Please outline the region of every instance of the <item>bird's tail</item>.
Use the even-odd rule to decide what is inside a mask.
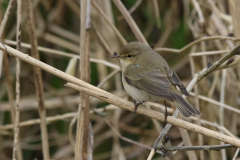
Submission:
[[[193,106],[188,102],[180,95],[174,95],[176,99],[173,102],[174,106],[178,109],[183,116],[188,117],[192,116],[193,115],[201,115],[201,112],[199,111]]]

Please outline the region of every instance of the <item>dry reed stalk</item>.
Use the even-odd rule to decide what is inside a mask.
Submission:
[[[222,80],[221,84],[220,99],[220,103],[224,104],[225,98],[225,89],[226,81],[227,69],[223,69],[222,72]],[[220,106],[219,111],[219,117],[220,123],[218,123],[222,126],[224,126],[224,107]],[[226,160],[227,159],[226,155],[226,151],[224,148],[222,151],[221,149],[222,160]],[[221,145],[223,145],[226,143],[222,142],[221,141]]]
[[[236,160],[237,157],[240,150],[240,148],[238,148],[235,153],[232,160]]]
[[[123,151],[121,144],[120,146],[119,138],[119,134],[114,134],[113,135],[113,145],[112,149],[111,160],[116,160],[120,159],[122,160],[126,160],[126,158]],[[118,132],[119,133],[119,124],[122,111],[122,109],[116,109],[113,114],[113,118],[112,120],[113,126],[111,126],[115,128],[115,132]],[[109,121],[108,124],[110,123]]]
[[[198,98],[202,100],[204,100],[211,103],[216,105],[221,106],[226,109],[230,110],[236,113],[240,114],[240,110],[231,106],[230,106],[226,104],[224,104],[213,99],[207,97],[212,97],[211,96],[211,94],[208,95],[210,96],[206,97],[207,96],[198,95]],[[195,93],[190,92],[192,93],[189,94],[195,96]]]
[[[81,10],[80,11],[80,48],[79,52],[81,57],[80,62],[79,70],[80,72],[80,78],[82,81],[89,82],[90,80],[90,71],[89,50],[89,33],[88,29],[90,28],[90,0],[81,0],[80,3]],[[89,122],[89,116],[90,102],[89,97],[88,95],[81,92],[80,93],[80,99],[78,111],[77,136],[76,134],[75,160],[81,160],[79,159],[87,160],[88,156],[88,152]]]
[[[127,44],[127,42],[121,34],[117,29],[112,23],[110,19],[110,18],[107,17],[107,16],[98,5],[95,0],[91,0],[91,3],[93,7],[97,10],[104,19],[114,31],[118,37],[120,41],[122,44],[123,45]]]
[[[79,43],[79,36],[74,33],[59,26],[52,24],[48,26],[48,29],[52,32],[58,35],[62,36],[62,37],[72,41],[72,42]],[[70,0],[69,2],[71,2]]]
[[[190,53],[189,56],[203,56],[204,57],[208,55],[223,54],[227,53],[230,51],[228,50],[222,50],[218,51],[208,51],[198,52]],[[207,66],[203,65],[204,66],[206,66],[204,68]]]
[[[166,52],[177,53],[181,54],[183,53],[193,46],[203,41],[212,40],[230,40],[234,42],[239,41],[240,41],[240,38],[236,37],[238,38],[232,37],[219,35],[217,36],[213,36],[203,37],[196,40],[192,42],[180,49],[175,49],[163,48],[159,48],[153,49],[157,52]]]
[[[158,2],[157,0],[153,0],[153,6],[156,20],[157,24],[157,27],[160,28],[161,26],[160,14]]]
[[[36,48],[39,49],[37,50],[48,53],[49,54],[54,54],[63,56],[71,58],[75,58],[80,59],[80,56],[72,53],[69,53],[53,49],[45,48],[47,47],[40,47],[42,46]],[[94,58],[90,58],[90,60],[91,62],[100,63],[112,68],[116,69],[120,69],[121,68],[117,65],[109,62],[105,60],[101,60]],[[21,47],[30,48],[31,48],[30,44],[25,43],[21,43]],[[15,41],[7,40],[6,41],[7,44],[16,45],[16,42]]]
[[[128,23],[134,34],[138,40],[138,41],[146,44],[147,46],[148,44],[148,43],[144,37],[142,33],[138,27],[135,22],[132,18],[131,16],[125,7],[120,0],[113,0],[113,1],[118,8],[121,13]]]
[[[48,124],[59,120],[70,119],[77,115],[77,112],[70,112],[72,113],[68,113],[60,115],[49,117],[46,118],[46,121]],[[39,119],[30,119],[32,120],[24,121],[19,123],[19,127],[22,127],[32,125],[40,124],[41,122],[41,120]],[[118,107],[111,105],[109,105],[103,108],[93,110],[97,112],[111,111],[117,109],[118,109]],[[14,127],[13,123],[8,125],[0,126],[0,129],[1,131],[9,129],[13,129]],[[91,114],[95,113],[91,110],[90,113]]]
[[[11,7],[12,9],[13,3],[15,1],[11,0],[9,3],[3,18],[1,21],[0,30],[0,39],[2,39],[3,32],[5,28],[6,24],[7,23],[10,12]],[[0,51],[0,78],[2,73],[3,59],[4,55],[3,51]]]
[[[10,39],[14,39],[14,37],[16,33],[16,27],[17,27],[15,23],[9,32],[7,36],[6,34],[6,38]],[[22,15],[22,24],[24,24],[25,23],[27,19],[27,15],[25,11]],[[39,0],[34,0],[33,3],[33,9],[35,9],[39,3],[41,1]]]
[[[240,36],[240,19],[239,15],[240,13],[239,9],[238,9],[240,5],[240,1],[236,0],[231,0],[230,2],[229,0],[229,4],[230,12],[232,17],[234,29],[234,34],[237,38],[238,37]]]
[[[5,83],[7,84],[6,87],[7,87],[8,99],[10,103],[10,106],[11,120],[14,125],[15,119],[15,108],[14,95],[10,77],[9,72],[9,64],[8,57],[7,53],[3,53],[5,52],[1,50],[0,53],[0,60],[2,55],[3,57],[3,62],[5,74]],[[1,21],[0,30],[0,39],[2,39],[4,29],[6,25],[6,23],[8,19],[9,13],[10,15],[10,10],[13,4],[13,0],[11,0],[8,5],[7,9],[3,18],[3,22],[0,16]],[[0,61],[0,75],[1,77],[2,67],[2,61]]]
[[[37,30],[37,35],[44,39],[45,40],[52,43],[60,46],[64,48],[66,48],[72,51],[77,53],[79,50],[79,46],[68,41],[58,37],[49,33],[42,33]]]
[[[44,160],[48,160],[50,158],[49,149],[48,137],[46,119],[46,112],[44,104],[44,99],[43,90],[42,77],[40,68],[34,66],[33,70],[34,72],[34,79],[36,91],[38,99],[38,110],[41,121],[41,125],[40,123],[41,129],[42,147]],[[39,53],[37,49],[38,44],[36,35],[35,30],[34,18],[32,4],[31,0],[28,0],[27,3],[27,7],[28,7],[27,11],[28,13],[29,31],[29,36],[31,43],[31,54],[34,58],[39,59]]]
[[[137,0],[132,7],[128,10],[129,14],[132,14],[138,7],[142,2],[144,0]],[[116,19],[121,20],[125,18],[122,16],[120,16]]]
[[[16,58],[16,97],[15,114],[14,131],[14,137],[13,154],[12,159],[15,160],[17,159],[16,154],[20,155],[22,157],[21,153],[18,152],[21,152],[19,145],[19,125],[20,113],[19,109],[20,97],[20,62],[19,58]],[[21,6],[21,0],[17,0],[17,30],[16,32],[17,50],[19,50],[21,45],[21,17],[22,13]]]
[[[205,19],[201,10],[201,9],[197,0],[191,0],[197,12],[199,19],[199,21],[200,25],[204,25],[205,21]]]
[[[180,132],[182,138],[185,145],[186,146],[193,146],[187,130],[186,129],[178,128]],[[188,152],[187,150],[187,155],[190,160],[197,160],[197,157],[195,151],[189,150]]]
[[[95,26],[94,28],[95,24],[94,26],[93,24],[93,28],[97,36],[97,38],[99,42],[100,45],[107,51],[109,55],[113,55],[113,52],[109,46],[106,41],[103,37],[99,32]]]
[[[195,101],[195,106],[200,112],[200,107],[198,95],[199,95],[198,86],[198,84],[196,84],[194,85]],[[193,78],[196,72],[195,69],[195,65],[193,57],[190,56],[190,62],[192,77]],[[198,137],[199,146],[202,146],[203,144],[203,136],[199,134]],[[202,151],[200,151],[200,159],[203,160],[204,160],[204,152]],[[200,127],[201,125],[200,119],[201,119],[199,115],[197,118],[197,123]]]

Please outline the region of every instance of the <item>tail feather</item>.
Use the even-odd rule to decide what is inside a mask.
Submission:
[[[201,112],[199,111],[193,106],[189,103],[180,95],[174,95],[176,99],[177,100],[173,101],[174,106],[178,109],[179,109],[179,110],[183,116],[188,117],[192,116],[193,115],[201,115]]]

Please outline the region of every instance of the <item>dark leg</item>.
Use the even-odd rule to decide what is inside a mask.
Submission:
[[[141,102],[136,102],[135,100],[133,101],[135,106],[134,110],[133,115],[135,114],[139,105],[143,103]]]
[[[165,107],[165,123],[168,123],[166,122],[167,120],[168,113],[167,110],[166,101],[164,99]]]

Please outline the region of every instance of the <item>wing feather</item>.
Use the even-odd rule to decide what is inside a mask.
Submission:
[[[153,71],[141,76],[141,78],[134,79],[136,76],[132,79],[131,76],[124,76],[125,79],[128,84],[133,86],[137,88],[145,91],[156,96],[162,97],[170,100],[174,100],[175,99],[174,95],[169,89],[171,83],[168,79],[166,74],[165,76],[161,71],[154,70],[156,71]],[[138,75],[137,77],[139,77]]]
[[[167,69],[166,67],[166,69],[168,76],[170,80],[174,85],[178,86],[180,90],[182,93],[183,94],[186,96],[189,96],[189,94],[185,87],[181,82],[176,73],[170,68]]]

